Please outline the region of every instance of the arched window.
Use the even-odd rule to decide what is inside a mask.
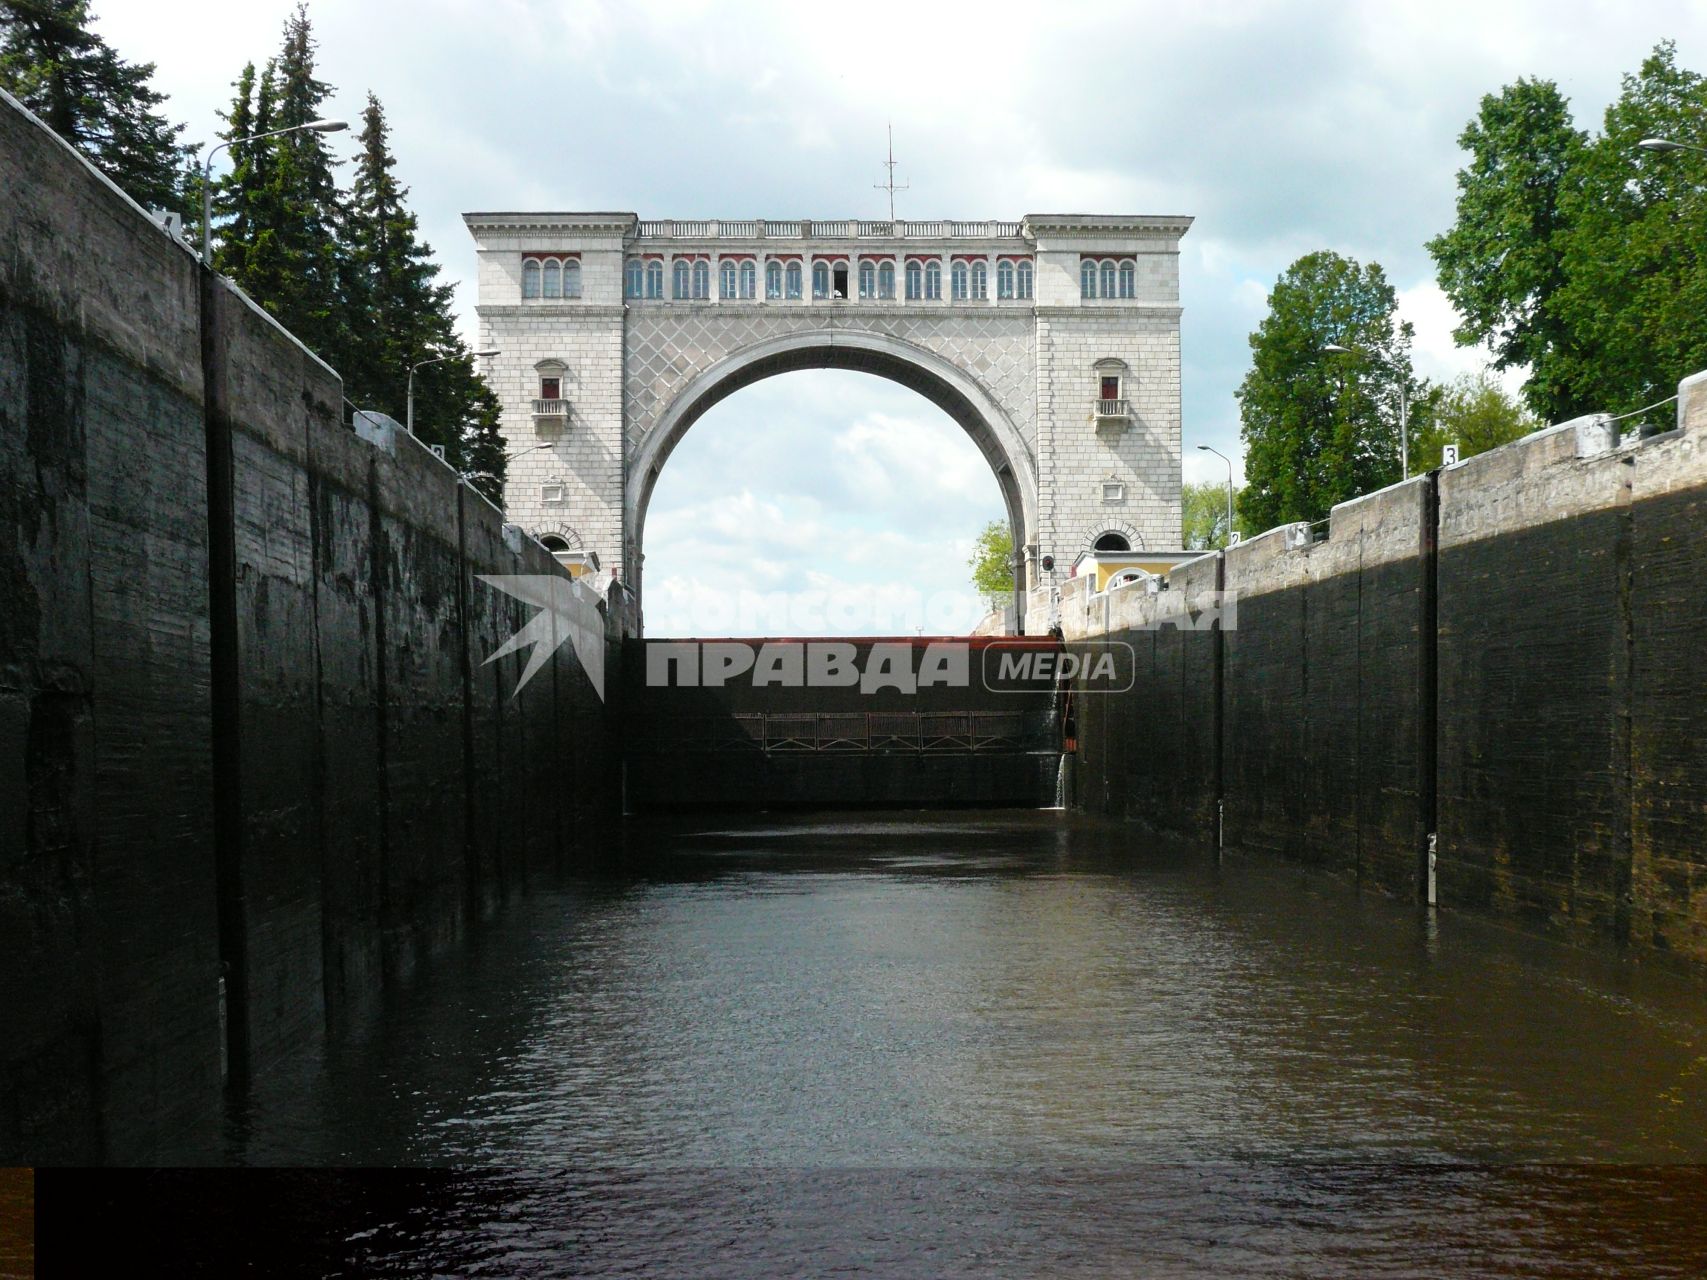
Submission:
[[[1121,262],[1119,266],[1119,297],[1123,299],[1131,299],[1135,297],[1135,262],[1129,259]]]
[[[753,300],[756,296],[757,269],[755,260],[750,258],[742,261],[740,265],[740,295],[742,299]]]
[[[1093,550],[1099,552],[1129,552],[1131,548],[1128,538],[1123,534],[1116,532],[1106,532],[1097,537],[1093,545]]]
[[[987,272],[987,263],[980,261],[972,263],[971,276],[971,298],[975,300],[986,300],[988,296]]]
[[[858,287],[860,300],[872,300],[876,295],[876,267],[874,263],[869,261],[861,261],[858,271]]]
[[[1104,260],[1101,264],[1100,294],[1104,299],[1117,297],[1116,266],[1112,260]]]
[[[736,264],[732,261],[725,260],[720,265],[720,297],[726,300],[736,298],[738,289],[738,273]]]
[[[645,267],[643,262],[639,259],[631,259],[626,262],[625,273],[625,297],[632,299],[637,299],[643,296]]]
[[[554,534],[545,534],[539,540],[541,545],[553,553],[566,552],[570,549],[568,543],[562,538]]]
[[[1016,287],[1017,297],[1021,299],[1030,299],[1033,295],[1033,268],[1031,262],[1022,260],[1017,266],[1016,277]]]
[[[802,298],[803,276],[802,267],[800,261],[792,261],[787,264],[786,273],[786,291],[788,299],[798,299]]]
[[[543,266],[543,298],[552,299],[560,297],[560,283],[559,264],[554,260],[547,260]]]
[[[911,300],[917,300],[923,297],[923,280],[921,263],[910,261],[906,264],[905,275],[906,299]]]
[[[1096,298],[1097,266],[1094,260],[1086,259],[1081,262],[1081,294],[1082,298],[1092,299]]]
[[[818,299],[824,299],[830,297],[830,276],[828,264],[821,262],[816,262],[813,267],[813,298]]]
[[[879,297],[883,299],[893,299],[895,295],[895,268],[893,262],[883,262],[879,268]]]
[[[965,300],[968,296],[968,265],[963,261],[956,261],[951,264],[951,296],[955,301]]]
[[[941,267],[940,262],[933,261],[926,263],[925,274],[925,296],[927,300],[940,300],[942,295]]]
[[[541,270],[539,261],[530,259],[523,264],[523,280],[522,297],[529,299],[540,297],[541,281]]]
[[[648,262],[646,269],[646,297],[650,299],[662,299],[664,295],[664,267],[661,259],[653,259]]]
[[[563,264],[563,297],[577,299],[582,296],[581,271],[579,261],[569,260]]]
[[[684,300],[690,297],[691,266],[686,259],[680,259],[675,262],[673,270],[673,298],[680,300]]]
[[[694,261],[692,274],[693,288],[693,298],[701,300],[709,299],[710,294],[710,269],[709,262],[704,259]]]
[[[768,261],[766,267],[766,299],[781,299],[783,295],[783,268],[781,263],[776,261]]]
[[[998,263],[997,272],[997,293],[998,299],[1011,299],[1015,297],[1014,264],[1008,260],[1003,260]]]

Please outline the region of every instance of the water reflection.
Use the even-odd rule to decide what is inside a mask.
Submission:
[[[1145,851],[1125,830],[1025,813],[994,818],[825,820],[644,828],[631,833],[629,875],[576,882],[524,902],[342,1040],[266,1076],[207,1157],[264,1163],[559,1163],[606,1166],[994,1166],[1284,1158],[1320,1159],[1701,1161],[1707,1158],[1707,1014],[1698,985],[1446,915],[1436,926],[1407,906],[1282,870]]]
[[[1704,1186],[1700,1171],[1558,1167],[1581,1161],[1646,1165],[1707,1162],[1707,1007],[1701,985],[1448,914],[1433,921],[1411,907],[1282,868],[1202,859],[1146,847],[1127,830],[1048,814],[687,822],[629,828],[624,875],[580,879],[521,902],[347,1034],[265,1074],[227,1123],[162,1158],[267,1164],[520,1166],[533,1172],[465,1173],[433,1183],[433,1197],[363,1218],[379,1253],[352,1261],[350,1232],[337,1236],[327,1274],[410,1274],[373,1259],[397,1254],[454,1274],[602,1274],[601,1266],[669,1273],[715,1236],[736,1260],[747,1236],[815,1239],[823,1218],[841,1215],[875,1267],[889,1241],[902,1250],[893,1272],[974,1273],[976,1261],[1031,1250],[1045,1270],[1102,1274],[1095,1257],[1192,1259],[1203,1240],[1240,1241],[1239,1266],[1261,1275],[1301,1244],[1378,1271],[1384,1243],[1409,1241],[1418,1267],[1444,1216],[1485,1250],[1532,1246],[1538,1275],[1550,1249],[1583,1249],[1615,1266],[1641,1221],[1699,1260]],[[1120,1242],[1122,1214],[1167,1221],[1152,1256]],[[1473,1249],[1444,1269],[1478,1275]]]

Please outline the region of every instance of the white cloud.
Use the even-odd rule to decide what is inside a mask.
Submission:
[[[1545,0],[1404,0],[1378,5],[1240,0],[1193,6],[1155,0],[1068,0],[1038,22],[1034,7],[1004,1],[972,9],[874,0],[855,11],[793,3],[618,3],[593,0],[312,0],[322,76],[337,88],[327,111],[355,119],[370,88],[387,104],[400,173],[473,338],[472,251],[459,217],[465,209],[632,209],[649,216],[878,216],[886,122],[894,121],[902,216],[984,218],[1067,208],[1195,215],[1182,258],[1185,475],[1212,481],[1225,473],[1199,442],[1238,457],[1236,390],[1271,283],[1298,254],[1325,247],[1383,263],[1417,329],[1417,365],[1434,379],[1476,366],[1477,356],[1450,343],[1452,320],[1423,244],[1452,221],[1458,135],[1483,95],[1522,75],[1556,79],[1588,128],[1658,39],[1675,37],[1683,64],[1707,69],[1707,7]],[[964,436],[911,432],[936,412],[914,397],[893,398],[818,374],[751,388],[697,424],[665,471],[648,532],[648,604],[656,617],[668,592],[654,569],[702,536],[771,579],[797,577],[835,542],[871,562],[896,557],[922,582],[964,581],[963,554],[946,549],[1002,507]],[[242,64],[271,56],[294,0],[234,5],[218,0],[98,0],[99,28],[127,59],[158,62],[157,84],[193,139],[209,143]],[[751,537],[727,525],[751,498]],[[724,410],[739,417],[740,431],[716,429]],[[868,566],[832,570],[865,582]]]

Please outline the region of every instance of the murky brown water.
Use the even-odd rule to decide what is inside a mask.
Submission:
[[[376,1183],[344,1176],[296,1239],[323,1275],[1089,1274],[1707,1275],[1707,1175],[1707,1121],[1707,989],[1683,978],[1557,947],[1451,914],[1433,923],[1408,906],[1272,867],[1163,855],[1128,831],[1042,814],[699,822],[635,829],[631,875],[579,881],[520,903],[350,1034],[267,1074],[229,1124],[164,1157],[298,1165],[459,1165],[471,1171]],[[196,1181],[149,1184],[181,1211],[202,1194],[248,1195],[264,1184]]]

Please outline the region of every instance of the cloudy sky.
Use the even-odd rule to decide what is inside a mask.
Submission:
[[[1452,318],[1422,244],[1452,221],[1458,135],[1483,95],[1522,75],[1557,80],[1588,128],[1658,39],[1675,38],[1684,65],[1707,70],[1707,4],[1670,3],[1272,3],[1261,0],[1024,4],[577,3],[572,0],[312,0],[323,77],[336,87],[329,111],[355,119],[370,88],[387,106],[402,178],[450,280],[470,279],[474,256],[458,215],[467,209],[634,210],[644,217],[880,217],[884,124],[894,121],[901,217],[1007,219],[1048,211],[1190,214],[1197,219],[1182,248],[1185,467],[1187,479],[1219,479],[1219,465],[1198,442],[1238,455],[1236,390],[1271,282],[1297,255],[1323,247],[1383,263],[1416,327],[1419,371],[1437,379],[1478,367],[1477,354],[1452,347]],[[730,397],[695,425],[662,474],[647,527],[647,619],[652,634],[748,630],[726,607],[732,565],[748,591],[742,612],[791,631],[954,630],[975,616],[964,567],[974,533],[1003,510],[992,477],[960,430],[911,392],[858,374],[792,373]],[[210,141],[240,66],[274,52],[290,0],[94,0],[101,31],[126,58],[158,63],[157,83],[195,140]],[[458,291],[472,339],[472,287]]]

